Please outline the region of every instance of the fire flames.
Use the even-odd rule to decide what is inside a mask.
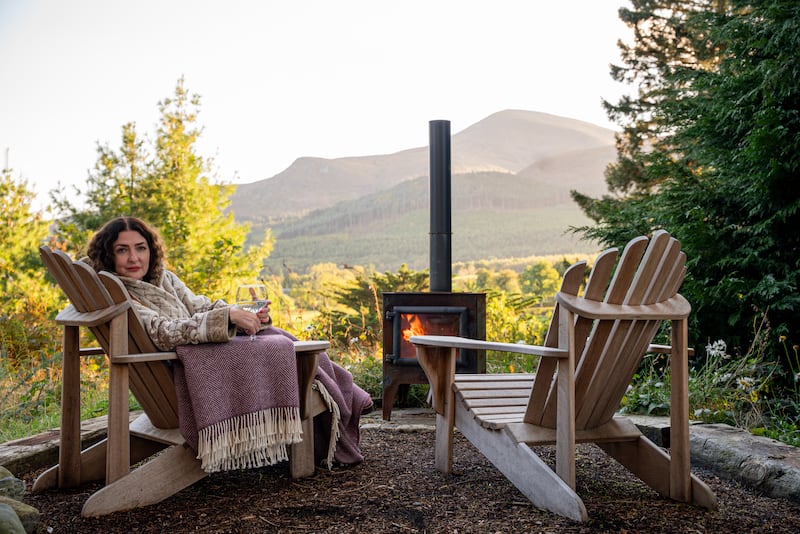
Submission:
[[[411,336],[424,335],[425,333],[425,328],[422,319],[417,315],[412,314],[408,316],[409,328],[404,329],[402,332],[402,337],[404,341],[409,341]]]
[[[457,316],[452,316],[433,314],[427,315],[427,320],[417,314],[407,314],[408,328],[402,329],[402,337],[404,341],[409,341],[411,336],[423,335],[427,334],[432,335],[455,335],[459,333]]]
[[[416,358],[416,353],[410,342],[410,337],[421,335],[455,335],[459,334],[458,316],[450,314],[442,314],[434,313],[432,314],[404,314],[403,321],[403,325],[408,324],[407,328],[401,328],[401,343],[400,352],[404,358]]]

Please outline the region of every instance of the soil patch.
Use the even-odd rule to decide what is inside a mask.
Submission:
[[[25,495],[24,501],[40,510],[43,531],[55,533],[178,533],[201,532],[228,533],[270,532],[302,533],[319,532],[417,532],[479,533],[499,532],[800,532],[800,503],[766,497],[702,470],[694,470],[716,493],[720,507],[713,512],[661,498],[594,445],[581,445],[578,449],[578,492],[584,500],[590,519],[588,523],[579,524],[533,507],[487,460],[457,433],[453,462],[460,474],[445,476],[433,467],[433,433],[362,429],[362,443],[366,461],[357,466],[318,471],[314,478],[291,480],[286,463],[262,469],[212,475],[158,505],[98,518],[82,518],[79,513],[85,500],[99,485],[87,486],[74,490]],[[37,473],[31,473],[23,477],[29,485]]]

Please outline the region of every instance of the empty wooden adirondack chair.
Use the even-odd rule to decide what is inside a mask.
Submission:
[[[587,520],[585,505],[575,491],[575,443],[594,442],[663,496],[716,509],[716,498],[706,485],[690,473],[688,414],[688,367],[687,320],[691,305],[677,292],[685,274],[685,256],[678,241],[662,230],[649,240],[643,236],[628,243],[616,267],[617,249],[607,250],[597,258],[583,295],[577,296],[585,274],[585,262],[576,263],[565,273],[544,346],[487,342],[444,336],[417,336],[410,338],[431,384],[436,420],[435,466],[444,473],[451,472],[454,425],[535,505],[581,522]],[[671,425],[669,454],[651,442],[627,419],[614,415],[643,355],[649,351],[669,352],[671,369]],[[541,357],[536,374],[454,375],[455,352],[460,348],[492,350],[535,355]],[[530,446],[556,445],[555,472],[534,453]],[[662,321],[671,321],[671,347],[650,345]]]
[[[82,510],[83,516],[95,516],[157,503],[206,476],[199,461],[178,430],[177,400],[171,372],[166,362],[177,359],[176,353],[159,351],[141,326],[125,288],[117,277],[107,272],[97,273],[85,263],[71,260],[66,254],[43,247],[39,250],[46,266],[71,302],[55,319],[63,328],[63,369],[61,425],[59,463],[39,476],[32,487],[35,492],[57,487],[73,487],[89,481],[105,479],[106,485],[89,497]],[[320,396],[311,386],[316,374],[318,354],[330,347],[326,341],[297,341],[295,345],[300,390],[303,442],[290,446],[290,471],[293,478],[308,476],[314,472],[313,417],[327,409]],[[108,438],[81,452],[80,427],[80,359],[83,355],[107,354],[110,363],[108,419]],[[88,328],[98,341],[100,348],[80,348],[79,329],[83,327]],[[128,395],[129,388],[145,412],[129,424]],[[133,464],[140,464],[131,472]]]

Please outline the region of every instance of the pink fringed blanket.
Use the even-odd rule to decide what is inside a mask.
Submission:
[[[296,362],[292,334],[271,326],[262,331],[253,342],[246,336],[237,337],[226,343],[179,346],[176,350],[181,363],[175,366],[175,381],[181,433],[197,454],[207,472],[269,465],[288,458],[286,446],[301,440]],[[315,385],[331,409],[315,418],[315,448],[317,461],[324,461],[330,466],[333,459],[346,465],[363,461],[359,446],[359,421],[362,409],[371,403],[369,395],[352,382],[352,375],[321,353]]]
[[[360,418],[363,410],[372,404],[369,394],[353,382],[351,373],[331,360],[326,353],[320,353],[315,385],[326,399],[330,399],[329,406],[335,406],[331,411],[323,413],[314,418],[316,461],[326,461],[330,467],[331,456],[338,462],[344,464],[354,464],[362,462],[364,458],[360,450]],[[294,340],[298,339],[286,331],[272,325],[259,333],[259,337],[264,336],[274,337],[282,336]],[[336,434],[335,453],[331,448],[332,442]]]
[[[295,353],[292,340],[282,336],[261,336],[251,341],[248,336],[235,337],[230,342],[179,346],[176,350],[182,365],[175,366],[175,381],[179,412],[180,430],[187,442],[197,453],[203,469],[208,472],[266,466],[288,458],[287,445],[301,441],[302,437]]]

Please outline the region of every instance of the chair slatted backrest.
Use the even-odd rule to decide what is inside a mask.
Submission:
[[[101,310],[119,303],[124,302],[130,298],[124,286],[117,277],[109,273],[97,273],[86,263],[73,260],[63,252],[41,246],[40,253],[46,267],[67,296],[72,306],[79,312],[88,312]],[[175,394],[171,371],[164,360],[129,364],[130,389],[153,424],[159,428],[175,428],[178,424],[177,401]],[[162,352],[155,347],[142,326],[132,305],[127,311],[128,317],[128,352],[134,354]],[[91,327],[90,330],[107,355],[110,350],[110,322]]]
[[[661,321],[625,320],[594,320],[576,316],[575,329],[576,351],[575,390],[576,416],[576,430],[589,429],[602,425],[612,418],[642,358],[661,325]],[[669,299],[677,293],[685,275],[686,256],[680,249],[680,243],[664,231],[657,231],[650,240],[644,237],[632,240],[624,249],[617,264],[617,250],[611,249],[598,256],[582,298],[594,301],[629,305],[652,304]],[[526,422],[554,428],[556,419],[555,364],[542,359],[537,372],[534,388],[525,418]],[[569,270],[565,275],[561,290],[572,295],[577,294],[585,266],[576,265],[574,274]],[[545,344],[549,346],[558,346],[558,305],[556,307]]]

